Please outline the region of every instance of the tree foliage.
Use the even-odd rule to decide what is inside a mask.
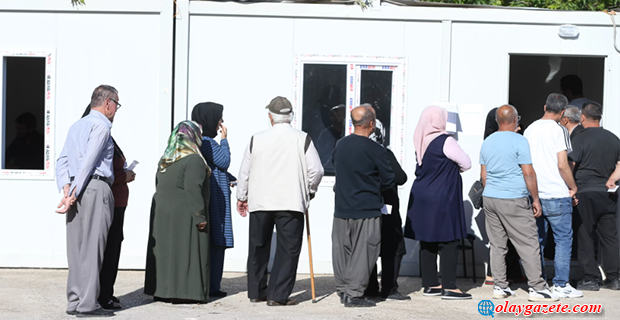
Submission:
[[[529,7],[550,9],[559,10],[584,11],[599,11],[607,9],[616,8],[620,8],[620,0],[424,0],[430,2],[435,2],[459,4],[493,5],[496,6],[521,7]]]
[[[71,0],[72,5],[75,6],[79,5],[83,5],[85,4],[85,0]]]

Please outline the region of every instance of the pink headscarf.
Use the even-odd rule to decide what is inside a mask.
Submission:
[[[446,128],[448,113],[447,109],[436,106],[429,106],[423,110],[414,133],[414,146],[416,151],[418,164],[422,166],[422,159],[430,143],[437,137],[443,134],[447,134]]]

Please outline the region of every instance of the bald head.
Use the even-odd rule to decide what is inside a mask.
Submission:
[[[369,128],[376,119],[375,109],[369,104],[364,104],[355,108],[351,112],[351,116],[352,122],[355,127]]]
[[[508,124],[513,124],[517,118],[518,114],[517,109],[510,105],[502,105],[496,112],[496,119],[499,125]]]

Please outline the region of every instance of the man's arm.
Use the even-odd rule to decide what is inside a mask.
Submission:
[[[324,170],[318,153],[312,141],[310,144],[305,154],[307,166],[308,181],[309,193],[310,198],[313,199],[319,185],[324,174]]]
[[[398,186],[404,185],[406,182],[408,178],[405,171],[402,168],[398,162],[394,154],[391,150],[387,149],[385,150],[387,150],[391,168],[394,172],[395,178],[395,184]]]
[[[558,168],[561,176],[564,181],[569,189],[569,196],[572,198],[577,192],[577,187],[573,176],[571,167],[568,162],[567,151],[565,150],[557,153],[558,161]]]
[[[247,198],[249,177],[251,166],[251,158],[250,145],[248,144],[245,151],[243,156],[240,170],[237,181],[237,210],[242,217],[247,216],[248,210]]]
[[[483,187],[486,186],[487,173],[486,169],[486,165],[482,164],[481,167],[481,173],[480,171],[481,180]]]
[[[71,185],[70,192],[75,194],[76,198],[80,196],[90,177],[93,173],[98,162],[110,139],[110,132],[109,128],[102,125],[96,125],[91,130],[89,134],[84,160],[81,165]]]
[[[376,164],[378,169],[379,178],[380,180],[381,190],[389,190],[395,187],[395,180],[394,173],[391,167],[386,149],[378,145],[376,146],[380,148],[380,152],[377,152]]]
[[[527,188],[533,200],[532,204],[534,213],[534,217],[537,218],[541,216],[542,212],[538,194],[536,174],[532,165],[530,164],[522,164],[521,167]]]
[[[618,161],[616,165],[616,167],[614,171],[609,178],[606,184],[606,186],[608,189],[612,189],[616,187],[616,183],[619,179],[620,181],[620,161]]]
[[[66,153],[65,146],[62,150],[58,159],[56,163],[56,174],[57,186],[59,191],[63,190],[64,186],[70,183],[70,179],[68,169],[68,158]]]

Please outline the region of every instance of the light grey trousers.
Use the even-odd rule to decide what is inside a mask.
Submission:
[[[505,257],[508,251],[507,241],[509,238],[521,259],[522,265],[530,287],[538,291],[545,289],[546,283],[542,276],[540,259],[540,247],[538,237],[538,231],[530,200],[526,197],[515,199],[500,199],[483,197],[483,201],[486,220],[486,228],[490,244],[490,260],[491,270],[495,284],[503,288],[509,287],[506,277],[506,268]]]
[[[89,312],[101,308],[97,301],[100,289],[99,276],[103,260],[108,232],[113,219],[114,205],[114,199],[109,184],[99,180],[90,180],[81,196],[66,214],[68,272],[67,289],[67,298],[68,302],[67,311]]]
[[[334,218],[333,222],[332,239],[332,255],[334,274],[337,292],[344,293],[351,297],[362,297],[368,285],[370,276],[374,268],[380,253],[381,235],[381,217],[365,219],[348,219]]]

